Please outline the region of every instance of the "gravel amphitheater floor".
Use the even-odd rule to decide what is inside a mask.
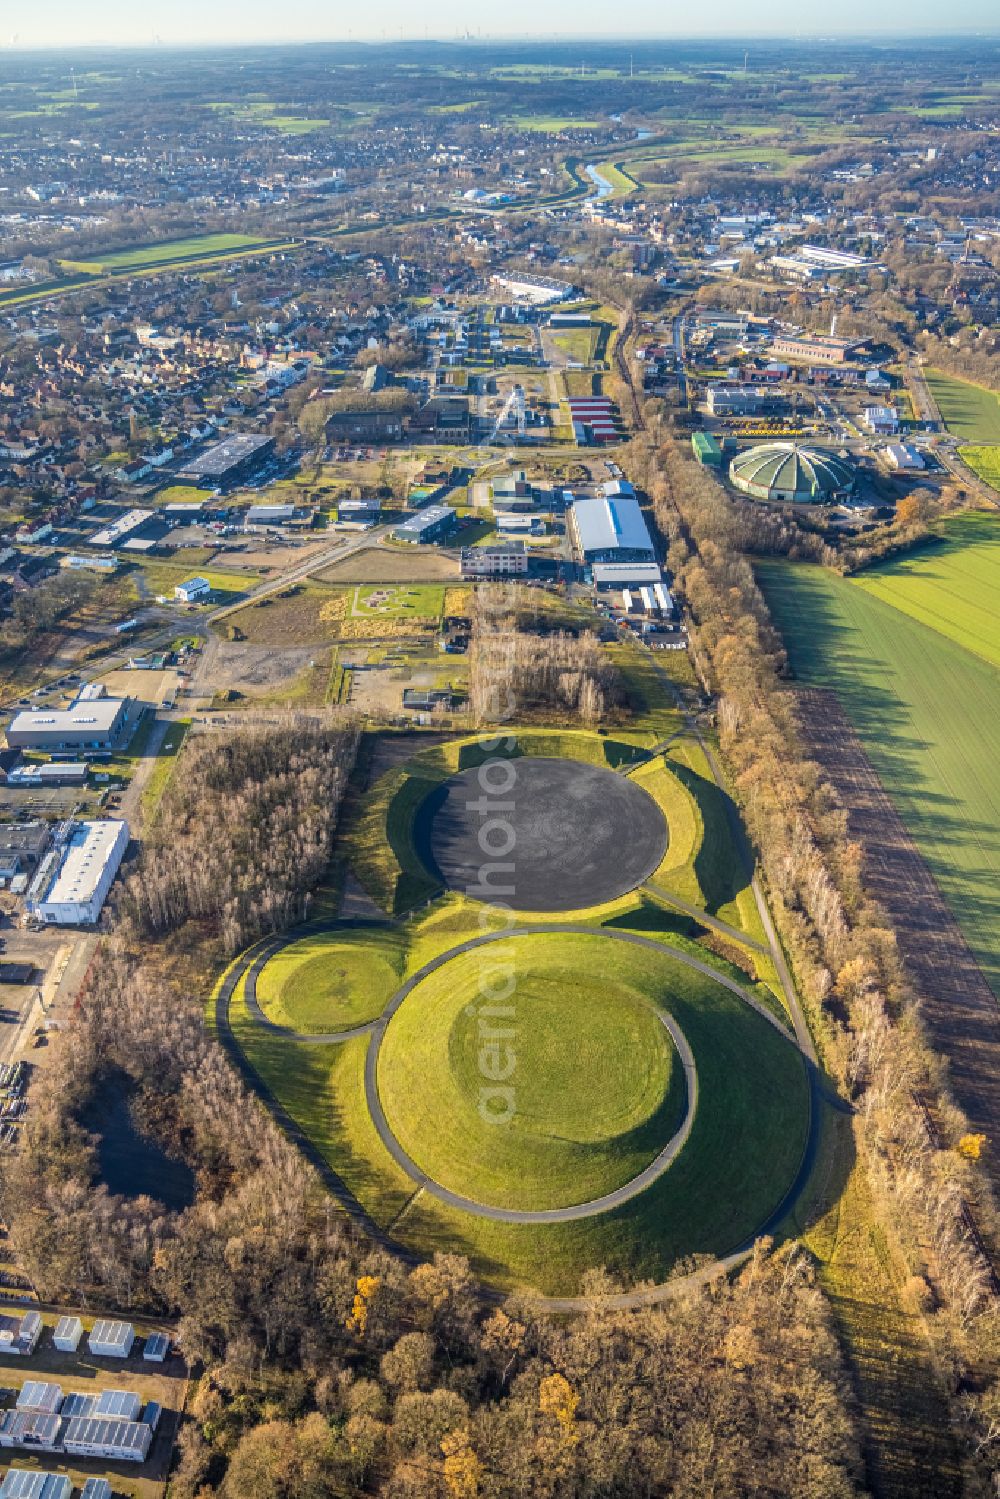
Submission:
[[[421,855],[448,888],[471,894],[489,879],[483,898],[506,900],[514,909],[539,912],[580,910],[612,900],[639,886],[659,866],[667,849],[666,821],[652,797],[637,784],[611,771],[572,760],[534,757],[489,762],[451,777],[434,795],[419,837]]]

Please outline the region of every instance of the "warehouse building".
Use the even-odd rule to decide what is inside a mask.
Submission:
[[[917,448],[910,444],[901,443],[888,445],[884,456],[891,467],[898,471],[921,471],[926,467],[924,459]]]
[[[362,530],[367,529],[378,523],[381,513],[381,503],[375,496],[353,500],[343,500],[338,503],[337,516],[338,527]]]
[[[84,750],[111,751],[121,740],[127,723],[129,699],[104,698],[83,701],[78,699],[69,709],[29,709],[15,714],[7,730],[7,745],[12,748],[53,753],[70,750]]]
[[[453,530],[457,523],[457,512],[449,506],[429,506],[394,528],[392,535],[394,539],[410,543],[425,544],[436,542]]]
[[[655,550],[637,499],[630,495],[605,496],[576,500],[570,510],[569,522],[571,535],[580,558],[585,562],[655,562]]]
[[[516,298],[537,305],[561,301],[571,297],[576,289],[569,283],[553,278],[527,273],[494,273],[492,281]]]
[[[737,417],[761,415],[782,415],[787,409],[787,403],[784,398],[765,388],[745,385],[711,384],[707,393],[707,406],[712,416],[725,417]]]
[[[53,1381],[26,1380],[18,1394],[16,1401],[16,1410],[21,1413],[49,1415],[55,1414],[59,1411],[63,1398],[62,1387]]]
[[[81,1491],[81,1499],[114,1499],[110,1481],[103,1477],[92,1476],[86,1480]]]
[[[95,1393],[73,1392],[64,1397],[60,1385],[51,1382],[28,1381],[19,1397],[16,1409],[5,1411],[0,1418],[0,1447],[20,1447],[90,1457],[141,1462],[146,1459],[161,1412],[155,1402],[146,1408],[149,1414],[148,1420],[140,1396],[131,1391],[110,1389]],[[106,1324],[116,1328],[128,1324]]]
[[[654,586],[662,581],[661,568],[654,562],[634,562],[630,563],[594,563],[592,570],[592,576],[595,587],[599,590],[631,589],[646,586]]]
[[[256,527],[281,527],[291,524],[299,513],[293,504],[262,504],[249,506],[244,518],[244,529],[252,529]]]
[[[792,336],[775,338],[772,345],[772,352],[776,356],[827,365],[841,365],[847,363],[856,352],[863,347],[864,341],[848,341],[819,335],[796,337]]]
[[[179,480],[203,487],[220,487],[244,481],[260,470],[275,449],[275,439],[266,435],[238,434],[213,445],[199,456],[186,463],[178,473]]]
[[[612,401],[606,396],[570,397],[567,402],[576,441],[580,445],[613,443],[619,440],[621,435],[618,429]]]
[[[87,545],[104,548],[119,546],[155,518],[154,510],[137,508],[129,510],[108,525],[87,538]]]
[[[0,1418],[0,1447],[30,1448],[52,1452],[59,1449],[60,1435],[62,1423],[59,1415],[13,1410],[6,1410]]]
[[[148,1362],[163,1363],[169,1350],[169,1337],[163,1333],[156,1332],[147,1336],[143,1351],[143,1359]]]
[[[120,820],[69,822],[60,829],[54,846],[43,860],[27,894],[26,909],[29,916],[48,925],[93,925],[97,922],[129,841],[128,824]],[[89,1339],[90,1352],[103,1351],[94,1345],[98,1328],[129,1326],[125,1324],[97,1323]],[[128,1348],[122,1353],[110,1353],[106,1356],[128,1357]]]

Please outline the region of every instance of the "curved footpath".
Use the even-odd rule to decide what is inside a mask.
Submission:
[[[509,935],[510,931],[473,937],[429,961],[396,991],[380,1018],[350,1030],[319,1035],[304,1035],[270,1021],[262,1011],[255,991],[259,974],[272,956],[298,937],[292,932],[260,943],[236,960],[217,988],[213,1013],[218,1037],[247,1085],[260,1097],[290,1140],[295,1144],[355,1225],[378,1245],[413,1266],[423,1258],[390,1236],[370,1215],[250,1063],[233,1034],[229,1009],[240,981],[246,976],[245,997],[250,1018],[271,1032],[308,1045],[342,1041],[361,1035],[378,1033],[377,1043],[367,1049],[365,1075],[366,1096],[377,1126],[381,1117],[387,1134],[379,1130],[383,1143],[405,1171],[408,1161],[385,1124],[377,1094],[377,1051],[390,1019],[419,981],[457,955]],[[750,1255],[755,1241],[775,1231],[799,1197],[813,1169],[818,1151],[820,1102],[828,1096],[821,1083],[812,1052],[749,992],[713,967],[667,944],[637,933],[610,931],[579,923],[537,923],[515,931],[514,935],[544,932],[606,935],[670,955],[722,984],[751,1007],[800,1051],[809,1081],[809,1127],[799,1169],[780,1202],[756,1232],[727,1255],[663,1283],[599,1299],[600,1305],[611,1309],[633,1309],[661,1302],[731,1271]],[[671,1160],[687,1138],[675,1137],[641,1175],[618,1190],[624,1202],[646,1187],[671,1163],[662,1156],[676,1144]],[[486,1216],[508,1221],[505,1210],[471,1206],[415,1170],[418,1188]],[[685,1037],[671,1030],[684,1064],[688,1091],[688,1112],[682,1130],[690,1128],[697,1102],[697,1072],[689,1072],[685,1055],[691,1056]],[[554,1312],[586,1311],[596,1305],[595,1297],[538,1297],[539,1304]],[[553,1211],[550,1222],[592,1215],[606,1199],[597,1199],[592,1203]],[[480,1293],[487,1302],[500,1303],[507,1293],[481,1284]],[[541,1221],[531,1214],[512,1221]]]

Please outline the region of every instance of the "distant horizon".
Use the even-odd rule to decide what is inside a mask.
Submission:
[[[655,25],[642,26],[643,13],[657,14],[652,0],[637,0],[632,9],[633,30],[627,34],[580,25],[580,6],[561,0],[547,8],[545,30],[533,26],[534,13],[525,0],[512,0],[509,30],[486,29],[475,24],[468,7],[451,0],[430,0],[422,12],[426,25],[410,30],[412,11],[399,0],[386,0],[377,10],[383,24],[364,31],[350,26],[333,33],[316,0],[288,0],[282,35],[275,34],[273,12],[257,0],[241,5],[231,0],[200,8],[191,0],[181,0],[168,12],[156,11],[156,27],[137,24],[135,7],[124,0],[95,0],[83,11],[69,0],[47,0],[30,20],[22,13],[19,27],[0,37],[0,53],[63,52],[94,49],[147,50],[315,46],[490,45],[722,44],[771,43],[795,44],[946,41],[1000,39],[1000,24],[992,0],[955,0],[947,26],[940,25],[940,7],[926,0],[890,9],[906,12],[905,27],[896,19],[873,25],[868,0],[843,0],[836,22],[824,15],[824,25],[805,30],[793,0],[770,0],[768,9],[775,19],[748,31],[738,29],[745,20],[744,7],[735,0],[717,0],[714,26],[704,30],[663,29],[660,14]]]

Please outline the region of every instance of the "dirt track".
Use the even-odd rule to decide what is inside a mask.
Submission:
[[[819,689],[800,689],[796,692],[805,742],[836,789],[849,815],[850,832],[864,847],[866,877],[872,893],[886,909],[897,932],[901,952],[922,1004],[923,1017],[933,1046],[947,1062],[954,1095],[975,1129],[986,1134],[993,1148],[985,1155],[995,1181],[1000,1181],[1000,1007],[922,857],[878,779],[858,739],[834,695]]]

